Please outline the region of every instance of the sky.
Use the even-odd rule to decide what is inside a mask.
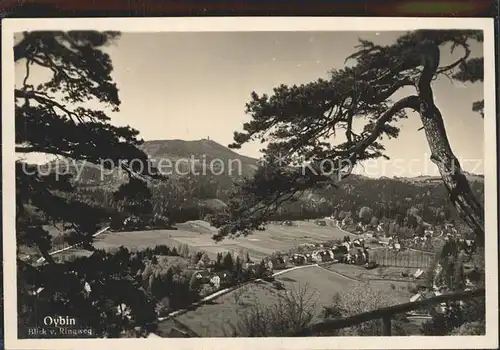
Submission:
[[[119,89],[119,95],[122,102],[119,112],[109,114],[112,124],[129,125],[139,130],[143,140],[173,139],[198,140],[207,137],[224,145],[232,143],[233,131],[240,131],[243,123],[251,119],[244,111],[252,91],[259,93],[271,93],[273,88],[281,84],[301,84],[328,77],[329,70],[343,68],[346,57],[353,53],[360,37],[371,40],[378,44],[391,44],[403,32],[238,32],[214,33],[206,32],[172,33],[125,33],[105,50],[110,56],[114,66],[113,77]],[[483,98],[483,84],[461,84],[443,77],[436,80],[433,85],[436,103],[442,113],[451,146],[465,170],[476,173],[483,173],[483,119],[471,110],[472,102]],[[409,118],[399,123],[401,129],[400,138],[393,140],[383,140],[392,161],[379,161],[357,168],[356,172],[371,176],[413,176],[438,174],[435,166],[428,160],[430,155],[423,130],[417,131],[422,125],[418,116],[412,113]],[[238,152],[258,159],[261,143],[244,145]],[[16,65],[16,83],[20,83],[24,76],[23,64]],[[442,49],[442,65],[456,58]],[[473,43],[472,55],[482,55],[482,45]],[[30,72],[33,79],[43,80],[44,72]]]

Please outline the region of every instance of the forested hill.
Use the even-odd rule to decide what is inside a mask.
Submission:
[[[161,166],[166,175],[176,178],[194,170],[195,175],[211,177],[213,175],[226,178],[224,182],[227,182],[227,177],[250,176],[257,167],[257,160],[249,157],[240,155],[228,148],[212,140],[203,139],[194,141],[176,140],[160,140],[146,141],[139,147],[155,162]],[[91,163],[84,163],[59,158],[42,166],[44,171],[53,171],[57,169],[63,173],[73,173],[76,184],[82,186],[108,186],[121,184],[126,178],[123,172],[106,170],[101,171],[102,167]],[[80,176],[74,176],[80,172]]]
[[[222,174],[234,177],[239,175],[249,176],[255,171],[258,161],[257,159],[241,155],[226,147],[212,140],[206,139],[188,141],[177,139],[173,140],[156,140],[146,141],[139,147],[156,162],[162,161],[168,171],[169,161],[173,171],[173,175],[182,176],[182,174],[175,174],[174,168],[177,164],[179,173],[184,173],[191,169],[188,161],[194,161],[196,170],[201,174],[195,174],[201,176],[212,177],[219,172],[222,163],[225,168]],[[123,180],[117,171],[113,172],[107,171],[102,173],[99,166],[88,163],[84,165],[59,159],[45,165],[53,169],[66,170],[76,175],[76,168],[81,169],[81,176],[76,180],[77,184],[85,186],[100,186],[121,183]],[[419,176],[410,178],[392,178],[393,181],[405,182],[417,185],[424,184],[441,183],[441,178],[433,176]],[[467,174],[469,181],[484,181],[483,175]],[[361,175],[351,175],[347,182],[370,179]],[[384,181],[389,178],[383,177],[379,179]],[[203,167],[207,168],[205,172],[201,171]],[[214,176],[223,177],[219,175]]]
[[[169,159],[173,160],[182,159],[190,159],[192,156],[195,160],[202,161],[204,157],[209,162],[215,159],[221,160],[226,164],[232,160],[239,160],[246,170],[255,169],[257,164],[257,160],[253,158],[241,155],[226,147],[212,140],[205,139],[190,141],[176,139],[174,140],[160,140],[146,141],[140,148],[148,155],[155,159]]]
[[[391,178],[383,177],[375,179],[353,174],[341,182],[338,188],[326,189],[316,193],[308,193],[298,202],[285,204],[278,214],[280,219],[297,219],[319,217],[342,211],[349,212],[355,217],[362,206],[369,206],[373,211],[373,215],[380,219],[402,220],[410,210],[422,217],[424,221],[433,224],[438,224],[458,218],[454,209],[449,202],[448,194],[439,177],[425,176],[410,178]],[[241,174],[245,176],[251,175],[256,168],[257,160],[239,155],[230,149],[210,140],[187,141],[177,140],[165,140],[161,141],[147,141],[141,147],[153,160],[168,159],[173,162],[180,159],[189,159],[200,160],[197,164],[199,173],[195,175],[181,175],[171,176],[167,182],[152,189],[154,211],[159,214],[166,215],[177,222],[202,218],[211,212],[214,198],[222,205],[226,202],[234,180],[238,174],[237,170],[230,175],[226,171],[221,175],[214,174],[210,168],[204,174],[200,170],[214,159],[219,159],[226,165],[238,160],[241,165]],[[87,201],[108,207],[114,206],[110,191],[123,181],[116,173],[105,173],[101,181],[101,172],[97,166],[84,166],[80,178],[76,182],[78,189],[75,195],[85,197]],[[482,175],[466,174],[479,200],[484,201],[484,179]]]

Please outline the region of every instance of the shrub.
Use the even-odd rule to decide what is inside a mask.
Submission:
[[[414,283],[408,282],[407,284],[407,288],[408,292],[412,293],[413,294],[419,293],[418,292],[419,290],[416,284]]]
[[[236,325],[232,325],[233,331],[233,336],[252,337],[288,336],[297,332],[302,332],[310,326],[314,317],[314,312],[317,299],[315,294],[310,292],[307,286],[299,286],[284,293],[280,292],[281,297],[273,305],[263,305],[257,300],[253,301],[250,307],[241,311],[240,318]]]
[[[216,292],[217,290],[215,287],[210,284],[203,284],[200,289],[199,294],[202,298],[212,294]]]
[[[158,316],[160,317],[168,315],[170,308],[170,302],[168,297],[164,297],[158,302],[155,309]]]
[[[364,284],[357,284],[346,292],[341,294],[335,294],[332,305],[326,308],[325,307],[324,318],[341,317],[346,317],[370,311],[389,306],[394,305],[395,301],[387,294],[383,293],[378,289],[371,286],[369,282]],[[381,320],[373,320],[350,327],[333,331],[323,335],[354,336],[382,336],[382,324]],[[404,325],[409,322],[404,315],[396,315],[392,321],[392,334],[398,336],[407,335]]]
[[[472,322],[470,323],[466,323],[459,327],[454,329],[451,333],[451,335],[467,336],[468,335],[485,335],[485,326],[484,322]]]
[[[52,243],[54,247],[57,247],[62,246],[67,242],[67,238],[68,236],[64,234],[60,234],[52,238]]]
[[[157,255],[161,255],[166,256],[170,254],[170,249],[168,246],[164,245],[156,245],[154,248],[154,253]]]
[[[276,290],[281,290],[285,289],[283,283],[279,281],[275,280],[273,283],[274,288],[278,289]]]

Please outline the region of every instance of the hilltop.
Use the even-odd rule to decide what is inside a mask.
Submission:
[[[165,172],[172,171],[171,177],[179,177],[191,170],[191,163],[194,162],[194,169],[202,176],[206,174],[217,174],[222,170],[226,177],[250,176],[257,167],[257,159],[241,155],[222,145],[213,140],[203,139],[190,141],[176,139],[172,140],[159,140],[145,141],[140,147],[150,158],[152,162],[163,166]],[[74,180],[78,186],[103,186],[116,185],[124,182],[125,174],[119,170],[111,171],[102,171],[99,165],[72,161],[68,162],[58,159],[45,164],[42,168],[44,170],[49,168],[53,171],[58,168],[59,173],[71,173],[75,175],[80,170],[81,176]]]
[[[172,140],[157,140],[145,141],[139,148],[151,157],[156,159],[165,158],[174,160],[181,159],[187,159],[192,156],[198,160],[202,160],[203,155],[207,160],[220,159],[226,162],[230,160],[237,159],[247,166],[254,169],[257,165],[257,159],[241,155],[226,147],[212,140],[206,139],[187,141],[185,140],[176,139]]]
[[[223,172],[224,174],[234,176],[250,176],[257,167],[257,159],[241,155],[222,145],[213,140],[205,139],[189,141],[177,139],[173,140],[157,140],[147,141],[139,147],[152,159],[158,162],[162,160],[173,163],[181,169],[181,172],[186,172],[190,170],[187,164],[194,161],[196,171],[200,171],[205,170],[207,174]]]

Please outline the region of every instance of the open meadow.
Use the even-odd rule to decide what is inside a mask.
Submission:
[[[216,228],[209,227],[204,221],[196,221],[176,225],[178,230],[164,230],[106,233],[96,238],[94,246],[98,249],[110,249],[124,246],[130,249],[141,249],[158,245],[177,246],[181,244],[187,244],[192,251],[205,251],[213,260],[219,252],[233,251],[237,253],[241,249],[247,251],[252,259],[259,260],[277,251],[285,252],[303,243],[319,243],[334,239],[341,239],[347,234],[334,226],[319,226],[312,222],[304,221],[294,222],[294,226],[284,226],[276,224],[269,224],[265,231],[255,231],[252,235],[225,240],[217,243],[211,240]]]
[[[331,304],[334,294],[343,290],[356,282],[316,266],[312,266],[289,271],[275,278],[283,284],[284,290],[277,290],[271,283],[263,282],[251,283],[200,306],[196,309],[175,317],[175,320],[181,323],[202,337],[218,337],[231,336],[234,329],[238,325],[238,321],[243,313],[252,306],[259,305],[263,308],[269,307],[277,302],[279,297],[292,290],[297,291],[307,287],[307,297],[313,307],[318,320],[323,306]],[[159,328],[160,334],[163,326],[161,322]],[[165,326],[170,322],[166,321]]]
[[[277,290],[271,283],[263,282],[250,283],[200,306],[195,309],[174,317],[175,322],[181,324],[202,337],[223,337],[232,336],[236,328],[238,332],[238,321],[246,311],[257,305],[264,309],[276,303],[285,292],[306,290],[306,299],[313,308],[315,316],[313,323],[321,320],[323,307],[332,305],[335,294],[340,293],[341,295],[349,291],[355,285],[360,285],[364,283],[341,275],[318,266],[310,266],[289,271],[277,276],[276,280],[283,284],[284,290]],[[395,303],[408,301],[406,293],[391,289],[389,284],[379,283],[370,281],[371,288],[375,289],[388,296]],[[171,327],[172,320],[166,320],[159,323],[159,334]]]
[[[174,317],[174,320],[191,330],[201,337],[229,337],[233,335],[234,328],[241,317],[242,313],[257,302],[261,305],[266,305],[270,306],[278,301],[279,296],[278,291],[273,291],[265,282],[246,284],[238,289],[204,304],[195,309],[178,316]],[[158,324],[158,332],[160,335],[164,332],[164,328],[169,328],[171,321],[168,319]]]

